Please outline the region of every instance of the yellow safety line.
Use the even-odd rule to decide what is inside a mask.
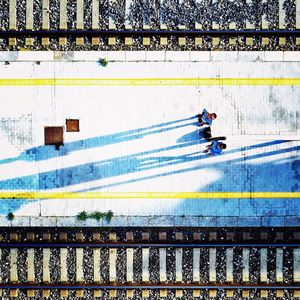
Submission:
[[[211,85],[300,85],[300,78],[36,78],[38,79],[30,78],[24,78],[10,79],[0,78],[0,86],[73,86],[144,86],[188,86]]]
[[[17,192],[14,191],[10,192],[0,192],[0,199],[108,199],[119,199],[140,198],[155,199],[169,198],[184,199],[188,198],[195,199],[206,199],[210,198],[217,199],[242,198],[300,198],[300,192],[29,192]]]

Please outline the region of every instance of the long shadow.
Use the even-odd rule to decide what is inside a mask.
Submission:
[[[300,151],[300,146],[295,146],[293,147],[271,151],[259,154],[252,155],[224,161],[219,163],[213,162],[209,164],[200,165],[193,167],[186,168],[173,171],[169,171],[158,174],[146,176],[141,177],[129,180],[120,181],[120,182],[102,185],[96,187],[85,189],[81,189],[77,191],[79,192],[90,191],[95,190],[133,183],[143,181],[155,179],[161,177],[180,174],[181,173],[190,172],[200,170],[204,168],[206,169],[211,168],[217,169],[221,168],[226,165],[234,168],[237,163],[243,162],[269,156],[272,156],[293,151]],[[156,158],[160,163],[155,165],[158,167],[164,167],[192,161],[199,161],[205,159],[209,159],[213,160],[214,158],[209,156],[206,154],[199,154],[199,152],[179,156],[165,157]],[[141,170],[148,170],[153,167],[149,167],[148,168],[144,168]],[[236,175],[239,176],[239,174]]]
[[[105,135],[67,143],[60,147],[59,150],[55,150],[55,146],[39,146],[26,150],[16,157],[0,160],[0,164],[6,164],[14,162],[19,160],[32,161],[36,161],[45,160],[56,157],[63,156],[75,151],[84,150],[97,147],[102,147],[107,145],[119,143],[143,138],[145,136],[164,132],[173,130],[182,127],[197,125],[197,122],[190,122],[173,126],[169,126],[175,124],[194,119],[196,116],[191,117],[153,125],[136,129],[125,131],[113,134]]]
[[[198,152],[175,156],[143,157],[146,155],[182,148],[207,142],[203,141],[193,141],[188,143],[180,144],[133,154],[86,164],[41,173],[37,174],[10,179],[0,182],[0,189],[28,189],[35,190],[39,189],[44,190],[64,187],[87,182],[148,170],[160,168],[203,159],[214,159],[204,154]],[[204,168],[213,167],[218,167],[223,164],[234,163],[251,159],[274,155],[299,149],[300,147],[290,147],[292,148],[278,150],[225,161],[217,164],[214,162],[205,165]],[[195,167],[156,174],[152,176],[140,177],[130,180],[99,186],[96,189],[107,187],[161,177],[178,173],[196,170],[204,166],[194,166]],[[243,150],[257,148],[272,144],[284,143],[286,141],[275,141],[226,151],[228,154]]]

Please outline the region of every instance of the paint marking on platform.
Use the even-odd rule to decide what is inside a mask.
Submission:
[[[35,78],[0,78],[0,86],[54,86],[52,85],[61,86],[200,86],[205,85],[209,86],[222,85],[295,85],[300,85],[300,78]]]
[[[131,198],[136,199],[140,198],[147,199],[175,199],[183,199],[187,198],[192,199],[239,199],[260,198],[264,199],[269,198],[300,198],[300,192],[0,192],[0,199],[64,199],[127,199]]]

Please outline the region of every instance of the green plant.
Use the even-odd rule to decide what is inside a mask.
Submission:
[[[15,217],[13,213],[11,212],[10,211],[7,215],[7,219],[10,221],[12,221]]]
[[[77,216],[77,218],[79,221],[83,221],[87,220],[88,216],[88,214],[84,211],[80,212]]]
[[[105,214],[101,212],[94,212],[90,214],[89,217],[97,220],[98,221],[99,221],[103,218]]]
[[[104,58],[100,58],[99,57],[98,62],[101,66],[106,67],[108,63],[108,60]]]
[[[105,219],[109,224],[114,214],[113,213],[110,209],[105,215]]]

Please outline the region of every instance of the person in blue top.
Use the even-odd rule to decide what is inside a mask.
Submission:
[[[203,125],[206,124],[210,126],[212,125],[212,121],[217,118],[217,117],[216,113],[208,113],[206,109],[203,109],[203,113],[198,115],[198,120],[200,124],[201,127]]]
[[[212,156],[217,156],[221,154],[224,149],[226,149],[226,144],[225,144],[221,142],[215,141],[210,145],[206,146],[207,149],[203,151],[206,153],[210,152],[209,155]]]

